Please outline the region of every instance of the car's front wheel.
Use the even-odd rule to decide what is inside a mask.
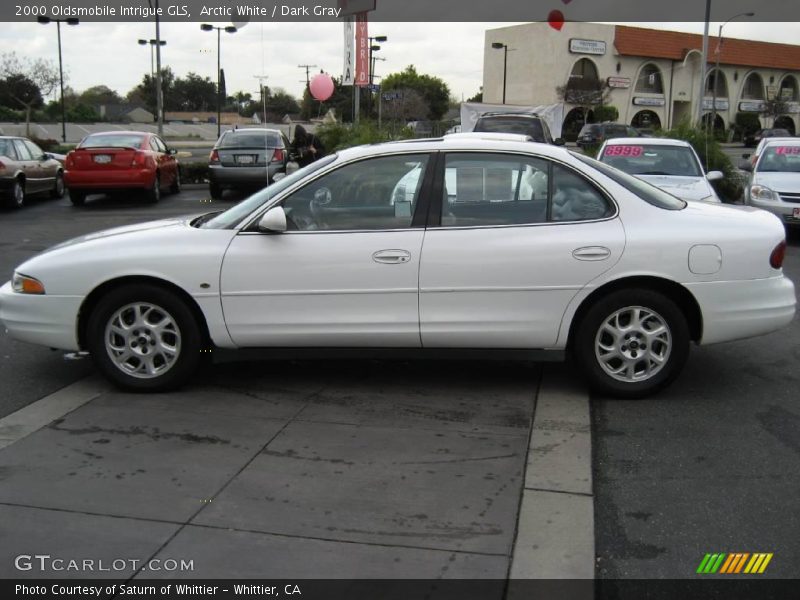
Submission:
[[[661,293],[644,289],[623,289],[602,298],[589,308],[580,322],[574,337],[573,355],[586,376],[591,388],[598,393],[621,398],[641,398],[654,393],[666,386],[678,376],[688,358],[690,337],[686,317],[675,302]]]
[[[186,303],[173,293],[156,285],[141,284],[122,286],[104,295],[89,317],[86,337],[88,348],[98,368],[117,385],[133,391],[156,391],[172,389],[181,385],[190,377],[200,362],[203,339],[197,321]]]

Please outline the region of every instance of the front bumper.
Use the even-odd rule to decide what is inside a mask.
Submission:
[[[59,349],[76,351],[80,349],[77,337],[78,314],[84,298],[80,296],[64,296],[21,294],[13,291],[11,281],[0,287],[0,321],[7,329],[11,337],[17,340]]]
[[[774,214],[787,224],[800,225],[800,217],[796,218],[793,217],[794,209],[800,209],[800,204],[785,202],[781,200],[761,200],[750,197],[749,200],[750,205],[770,212]]]
[[[64,174],[64,181],[67,188],[83,190],[107,190],[130,189],[148,189],[152,187],[155,179],[155,171],[150,169],[124,169],[114,170],[110,169],[101,171],[93,171],[67,170]]]
[[[709,344],[752,337],[773,332],[789,324],[794,318],[796,307],[794,283],[783,275],[769,278],[745,281],[734,281],[689,283],[685,285],[697,300],[702,312],[703,330],[701,344]]]

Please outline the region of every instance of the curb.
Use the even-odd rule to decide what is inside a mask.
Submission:
[[[526,472],[510,571],[510,579],[593,580],[595,568],[594,505],[591,456],[591,426],[589,394],[576,380],[568,364],[560,365],[546,365],[537,401],[529,448]],[[577,597],[592,598],[593,586],[588,582],[581,588],[586,590]]]

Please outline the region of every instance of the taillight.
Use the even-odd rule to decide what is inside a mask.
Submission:
[[[214,163],[216,163],[220,162],[218,151],[215,149],[211,151],[209,158],[209,162]]]
[[[4,169],[6,168],[4,163],[1,160],[0,162],[0,169]]]
[[[143,152],[136,151],[134,155],[131,164],[132,167],[144,167],[146,163],[147,155]]]
[[[271,162],[282,162],[284,159],[284,150],[282,149],[275,149],[272,157]]]
[[[770,266],[774,269],[781,269],[785,256],[786,246],[786,242],[787,241],[783,240],[775,247],[770,256]]]

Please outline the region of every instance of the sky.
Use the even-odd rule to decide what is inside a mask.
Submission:
[[[305,83],[305,71],[297,65],[315,64],[312,74],[322,70],[336,77],[342,72],[343,30],[341,23],[269,23],[250,22],[233,34],[222,33],[221,56],[228,94],[241,90],[258,96],[258,75],[267,75],[264,83],[273,89],[282,88],[297,97],[301,96]],[[478,92],[482,82],[484,31],[514,23],[369,23],[371,36],[387,35],[388,39],[376,55],[387,60],[376,62],[376,75],[400,71],[413,63],[419,72],[437,76],[447,82],[453,97],[466,99]],[[137,39],[155,37],[154,23],[82,23],[75,27],[62,26],[62,46],[67,84],[77,91],[102,84],[124,95],[142,80],[143,75],[150,72],[150,46],[138,46]],[[162,64],[170,66],[177,76],[183,76],[192,71],[216,80],[216,33],[202,32],[199,23],[161,23],[161,39],[168,41],[162,52]],[[58,57],[56,26],[33,23],[3,23],[0,38],[0,54],[13,51],[24,57],[52,59],[56,65]],[[797,43],[800,38],[800,23],[759,23],[731,22],[725,26],[725,36],[773,42]],[[703,23],[631,23],[639,26],[702,33]],[[716,36],[719,23],[711,23],[711,33]]]

